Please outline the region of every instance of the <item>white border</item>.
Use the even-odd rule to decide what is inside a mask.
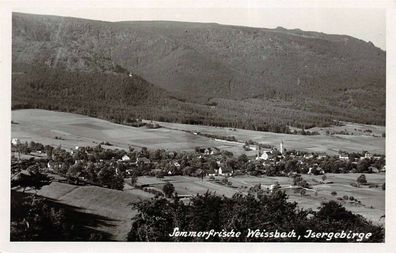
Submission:
[[[361,253],[370,252],[396,252],[396,228],[394,212],[396,205],[394,192],[396,191],[395,174],[392,170],[393,165],[396,165],[396,157],[392,155],[396,149],[396,135],[394,129],[396,129],[396,117],[392,115],[396,103],[392,98],[396,93],[395,87],[396,75],[395,49],[396,37],[396,1],[366,0],[330,0],[316,1],[312,0],[290,1],[273,0],[265,1],[227,0],[211,1],[206,0],[200,1],[178,1],[174,0],[164,1],[140,1],[136,0],[128,1],[81,1],[60,1],[40,0],[34,1],[6,1],[0,0],[0,82],[0,143],[0,167],[2,172],[0,178],[0,252],[99,252],[172,252],[184,252],[188,251],[205,252],[219,251],[234,252],[283,252],[287,251],[298,252],[316,251],[325,252],[352,252],[357,251]],[[54,9],[61,8],[173,8],[234,8],[238,7],[261,8],[335,8],[387,8],[387,122],[386,157],[387,161],[386,194],[386,234],[385,243],[269,243],[140,243],[136,242],[92,243],[88,242],[74,243],[58,243],[25,242],[9,243],[10,199],[10,170],[11,96],[11,13],[14,8],[24,5],[31,5],[38,9],[43,5]]]

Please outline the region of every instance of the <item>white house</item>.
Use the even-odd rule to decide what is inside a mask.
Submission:
[[[312,159],[313,158],[313,154],[305,154],[303,157],[306,159]]]
[[[263,152],[262,154],[256,157],[256,160],[268,160],[269,157],[268,152]]]
[[[20,144],[20,140],[16,138],[12,138],[11,142],[13,145],[17,145]]]
[[[122,161],[125,161],[126,162],[131,160],[129,156],[125,155],[123,157],[122,155],[122,159],[121,157]]]
[[[339,154],[339,159],[342,160],[349,160],[349,156],[347,154],[341,153],[343,154]]]

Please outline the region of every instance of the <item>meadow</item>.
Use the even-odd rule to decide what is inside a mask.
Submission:
[[[117,148],[126,149],[130,146],[138,148],[145,147],[152,149],[163,149],[177,151],[192,151],[196,146],[214,147],[233,152],[236,156],[245,153],[249,155],[255,155],[256,151],[246,151],[242,148],[245,141],[252,140],[259,143],[271,145],[277,147],[282,140],[286,149],[293,149],[310,152],[323,152],[331,155],[337,154],[339,150],[350,152],[357,152],[368,151],[372,153],[385,154],[385,138],[365,135],[342,135],[338,134],[330,135],[301,135],[285,134],[228,128],[184,124],[157,122],[163,127],[156,129],[151,129],[144,127],[134,127],[113,123],[108,121],[76,114],[35,109],[27,109],[25,110],[12,110],[12,117],[12,137],[25,141],[35,141],[45,144],[71,149],[77,146],[91,146],[106,142],[112,144],[106,148]],[[207,137],[193,133],[210,134],[224,136],[234,136],[237,141],[229,142]],[[370,129],[369,125],[353,124],[360,129]],[[376,126],[376,133],[385,132],[384,127]]]

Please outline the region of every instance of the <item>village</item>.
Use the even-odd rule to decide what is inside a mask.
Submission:
[[[301,175],[323,175],[321,183],[332,183],[325,180],[327,173],[380,173],[385,172],[385,156],[373,154],[368,152],[358,153],[348,153],[340,151],[339,156],[331,156],[319,153],[310,153],[286,149],[283,142],[279,143],[279,148],[265,148],[261,145],[251,145],[247,143],[243,148],[257,151],[256,156],[249,157],[244,154],[236,157],[230,152],[211,147],[196,147],[194,152],[183,152],[167,151],[163,149],[151,150],[144,148],[137,150],[131,147],[127,150],[104,148],[109,147],[110,143],[106,143],[92,147],[81,147],[77,146],[71,150],[67,150],[60,147],[54,147],[33,142],[27,143],[21,143],[17,138],[13,138],[11,143],[12,153],[12,174],[34,170],[44,173],[60,175],[68,183],[97,185],[120,190],[124,189],[124,181],[133,186],[137,186],[137,178],[141,176],[149,176],[159,178],[166,176],[185,176],[205,178],[227,184],[227,178],[244,175],[259,177],[288,177],[295,178]],[[306,183],[300,181],[300,185],[310,187]]]

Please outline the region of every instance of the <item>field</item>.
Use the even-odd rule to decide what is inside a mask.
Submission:
[[[339,150],[350,152],[360,152],[364,150],[368,151],[372,153],[383,154],[385,153],[385,138],[381,137],[381,133],[385,133],[385,127],[359,124],[353,123],[347,123],[347,128],[349,129],[354,128],[362,130],[355,135],[343,135],[337,134],[330,136],[325,135],[326,128],[327,129],[340,131],[346,127],[337,127],[319,128],[308,129],[311,131],[319,131],[322,135],[316,135],[308,136],[276,133],[247,130],[205,126],[201,126],[182,124],[159,122],[160,125],[173,129],[198,132],[209,134],[215,134],[225,136],[233,136],[238,140],[243,142],[248,140],[252,140],[260,143],[272,145],[278,147],[280,142],[283,141],[285,149],[293,149],[311,152],[324,152],[328,154],[338,154]],[[373,130],[377,137],[364,135],[363,133],[364,129]]]
[[[91,214],[97,215],[100,217],[105,217],[107,221],[99,223],[95,229],[102,232],[108,233],[112,235],[111,240],[126,240],[126,237],[131,227],[131,218],[138,212],[132,209],[128,204],[138,202],[142,200],[151,198],[153,195],[143,191],[135,189],[130,189],[122,191],[113,190],[94,186],[78,186],[62,183],[54,182],[49,185],[42,188],[38,193],[40,195],[54,200],[59,203],[79,208],[81,212]]]
[[[227,178],[233,184],[229,186],[222,185],[214,181],[209,181],[208,177],[203,179],[184,176],[178,176],[166,177],[162,179],[151,177],[139,177],[138,184],[148,184],[159,189],[167,182],[172,183],[175,187],[175,191],[180,195],[188,195],[203,194],[207,191],[214,192],[219,195],[223,195],[229,197],[238,192],[247,193],[248,189],[257,184],[261,184],[263,188],[268,188],[277,181],[287,192],[291,201],[296,201],[300,207],[305,208],[317,209],[323,201],[335,200],[339,197],[348,196],[352,196],[356,199],[361,201],[361,205],[352,201],[341,201],[347,209],[363,216],[376,223],[383,224],[384,220],[381,216],[385,215],[385,192],[380,188],[385,181],[385,173],[377,174],[365,174],[368,182],[374,184],[378,185],[378,188],[371,188],[364,186],[357,188],[350,185],[351,183],[356,182],[356,178],[361,174],[326,174],[328,181],[332,181],[332,184],[318,184],[322,176],[306,175],[302,175],[312,186],[312,190],[307,191],[304,197],[299,193],[295,193],[292,187],[293,182],[292,178],[284,177],[267,177],[239,176]],[[331,194],[334,190],[338,194],[334,196]],[[217,178],[222,179],[222,177]]]
[[[253,140],[265,144],[276,146],[283,140],[285,149],[294,149],[312,152],[325,152],[329,154],[336,154],[340,150],[351,152],[360,152],[364,150],[374,153],[385,154],[385,138],[363,135],[335,135],[329,136],[323,135],[307,136],[254,131],[248,130],[181,124],[160,122],[161,128],[157,129],[139,128],[121,125],[98,119],[76,114],[34,109],[12,111],[12,121],[16,124],[12,124],[12,137],[25,141],[34,141],[55,146],[60,146],[71,149],[77,146],[93,146],[105,141],[112,144],[111,148],[119,148],[126,149],[130,146],[139,147],[145,146],[150,149],[155,149],[159,148],[178,151],[183,150],[189,151],[198,146],[215,147],[233,152],[236,156],[242,153],[253,156],[256,151],[245,151],[241,148],[246,140]],[[194,132],[213,134],[224,136],[233,136],[239,141],[235,142],[222,141],[194,134]],[[363,129],[365,125],[353,124]],[[376,132],[384,132],[383,126]]]

